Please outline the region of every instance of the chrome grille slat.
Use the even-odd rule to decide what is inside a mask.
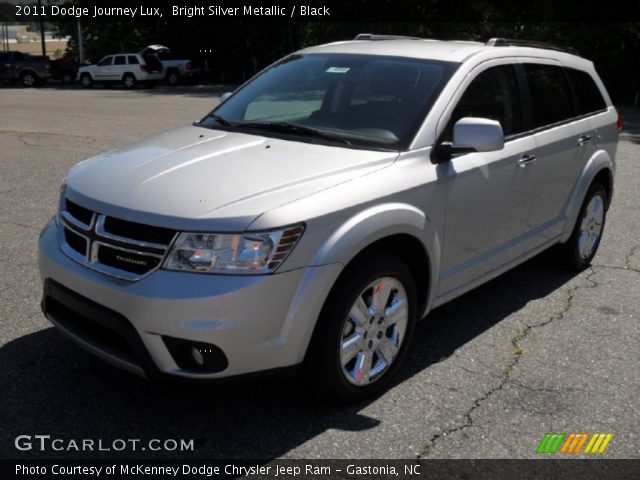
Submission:
[[[90,225],[76,217],[66,208],[67,202],[61,202],[62,206],[59,217],[61,221],[59,240],[62,251],[72,259],[90,268],[111,276],[130,281],[138,280],[160,267],[177,233],[161,227],[155,227],[127,221],[92,211]],[[144,238],[158,238],[158,231],[166,238],[171,234],[172,240],[166,244],[156,243],[127,237],[109,232],[105,225],[106,218],[111,218],[120,225],[125,224],[127,232],[135,232],[138,228]],[[66,231],[78,236],[85,240],[86,250],[83,254],[67,241]],[[89,210],[72,202],[74,210],[81,209],[83,217],[87,218]],[[113,252],[123,252],[121,258]],[[144,232],[145,227],[150,230]]]

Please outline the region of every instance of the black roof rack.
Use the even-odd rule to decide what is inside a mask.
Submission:
[[[361,33],[356,36],[354,40],[373,40],[371,41],[380,40],[424,40],[423,38],[417,37],[408,36],[390,35],[386,35],[366,33]]]
[[[501,38],[492,38],[486,42],[486,45],[491,46],[520,46],[553,50],[568,53],[575,55],[579,55],[579,52],[575,49],[571,47],[562,47],[553,44],[542,42],[525,40]]]

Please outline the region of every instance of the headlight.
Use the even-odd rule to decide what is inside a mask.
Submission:
[[[285,260],[298,241],[304,230],[302,224],[278,230],[266,232],[248,232],[240,234],[193,233],[185,232],[178,236],[163,266],[164,269],[198,272],[215,273],[252,274],[271,273]]]

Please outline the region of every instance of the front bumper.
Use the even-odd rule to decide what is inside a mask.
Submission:
[[[198,379],[220,378],[296,365],[302,361],[323,302],[342,269],[340,264],[311,267],[270,275],[243,276],[237,275],[215,275],[158,270],[133,283],[117,279],[92,270],[70,259],[60,250],[55,222],[51,221],[42,232],[39,247],[39,265],[41,277],[45,285],[43,304],[47,317],[75,342],[114,365],[144,376],[153,377],[158,373]],[[166,337],[211,344],[222,350],[229,364],[223,370],[216,372],[199,372],[181,368],[167,346]],[[82,330],[83,319],[102,319],[101,323],[109,325],[130,344],[139,346],[127,354]],[[67,323],[67,316],[74,316],[74,324]],[[73,309],[85,311],[79,317]],[[131,328],[116,325],[123,322]]]

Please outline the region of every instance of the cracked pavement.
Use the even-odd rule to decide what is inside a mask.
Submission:
[[[600,250],[591,268],[577,275],[560,267],[552,253],[542,255],[437,310],[417,326],[415,341],[395,387],[371,402],[347,407],[330,406],[310,395],[301,380],[271,380],[218,387],[174,388],[151,384],[105,365],[81,351],[52,329],[39,311],[40,287],[36,266],[37,233],[55,210],[59,186],[69,166],[94,154],[200,118],[216,103],[221,89],[192,87],[132,91],[49,87],[34,89],[0,88],[0,253],[3,257],[0,290],[0,458],[52,456],[52,452],[17,452],[12,441],[19,434],[45,434],[65,438],[194,438],[196,452],[160,454],[164,457],[215,458],[536,458],[535,449],[546,432],[612,432],[614,436],[605,454],[607,458],[640,458],[640,329],[638,314],[640,303],[640,162],[640,114],[626,110],[628,130],[619,145],[615,195]],[[95,452],[86,456],[114,456]]]

